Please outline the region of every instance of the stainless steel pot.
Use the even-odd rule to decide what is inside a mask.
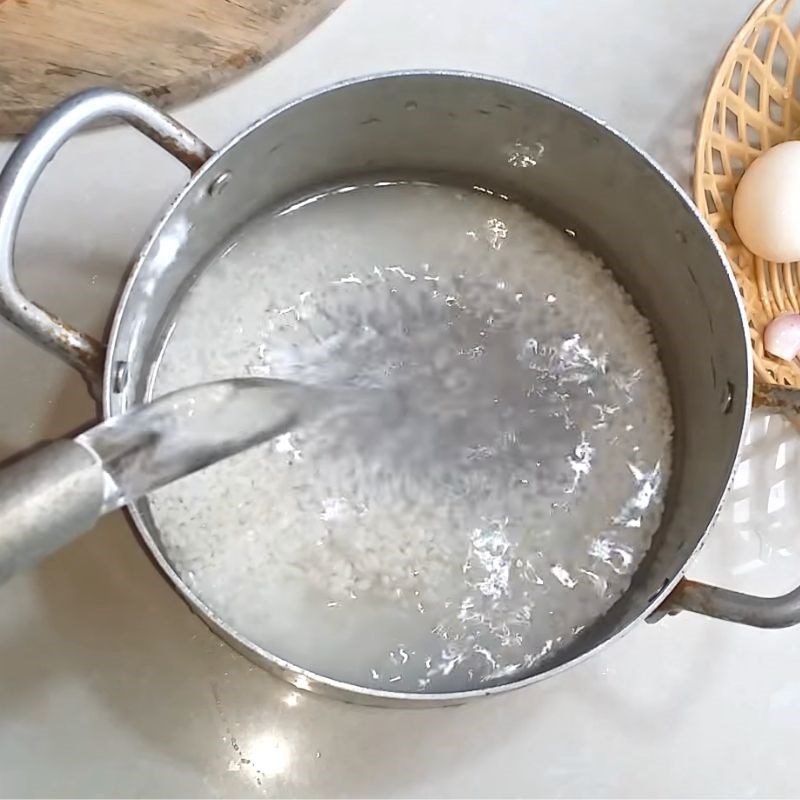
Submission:
[[[224,639],[249,658],[297,686],[356,701],[385,705],[426,705],[457,702],[534,683],[582,660],[644,619],[683,609],[752,625],[775,628],[800,622],[800,590],[776,599],[754,598],[680,579],[713,522],[736,462],[749,412],[751,362],[746,322],[735,282],[720,250],[688,198],[652,160],[614,131],[575,108],[529,88],[474,75],[436,72],[393,74],[345,83],[296,101],[264,117],[217,152],[165,114],[134,97],[110,90],[87,91],[56,107],[17,148],[0,176],[0,310],[13,325],[79,370],[102,401],[104,415],[115,415],[148,398],[148,381],[165,313],[178,288],[210,251],[259,210],[316,188],[365,175],[401,175],[471,182],[513,196],[564,227],[572,228],[617,270],[615,274],[653,325],[670,386],[676,426],[674,467],[664,519],[651,550],[622,600],[575,644],[533,675],[488,690],[436,695],[399,694],[349,685],[310,673],[249,642],[190,591],[167,560],[145,501],[130,510],[133,522],[161,568],[191,606]],[[89,124],[109,118],[122,118],[169,151],[194,173],[139,253],[116,312],[106,349],[28,300],[17,285],[13,264],[14,239],[28,196],[47,162],[69,137]]]

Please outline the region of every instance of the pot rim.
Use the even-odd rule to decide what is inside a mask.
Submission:
[[[614,127],[577,105],[524,83],[475,72],[443,69],[416,69],[382,72],[343,80],[306,93],[267,112],[234,136],[211,156],[191,178],[167,207],[138,252],[115,309],[107,347],[102,390],[102,411],[105,418],[112,416],[115,353],[124,311],[145,260],[160,237],[167,222],[177,207],[234,147],[253,131],[294,107],[329,93],[352,86],[392,79],[427,77],[453,78],[492,83],[531,93],[548,102],[567,108],[619,139],[672,189],[711,242],[735,294],[746,345],[747,375],[746,398],[735,456],[715,510],[696,546],[674,577],[653,596],[640,614],[607,639],[563,663],[529,676],[481,689],[442,693],[391,692],[333,679],[291,663],[250,640],[222,619],[193,592],[171,565],[151,534],[149,528],[136,506],[127,509],[136,530],[160,568],[190,607],[222,638],[244,656],[275,673],[297,687],[371,705],[424,707],[461,704],[472,699],[495,695],[522,688],[560,674],[592,657],[628,633],[656,610],[682,578],[704,544],[730,488],[732,477],[740,455],[749,420],[753,377],[752,351],[747,331],[748,323],[743,303],[731,268],[712,230],[683,188],[653,158]]]

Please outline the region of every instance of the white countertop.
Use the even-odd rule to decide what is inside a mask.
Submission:
[[[792,796],[799,792],[800,630],[758,631],[684,614],[637,630],[587,663],[536,687],[452,710],[391,711],[350,706],[292,691],[235,654],[194,617],[149,560],[120,514],[0,592],[0,793],[4,796],[639,796]],[[345,77],[400,68],[449,67],[498,75],[542,87],[607,120],[661,160],[685,185],[691,168],[695,123],[713,67],[754,0],[491,0],[349,0],[327,22],[284,57],[223,90],[174,114],[216,146],[280,101]],[[18,261],[21,282],[35,297],[76,325],[100,336],[131,252],[160,208],[184,178],[178,165],[134,131],[116,128],[82,136],[68,145],[47,170],[24,221]],[[690,574],[747,591],[777,594],[800,582],[800,493],[773,488],[800,471],[800,436],[779,417],[755,417],[746,468],[706,549]],[[94,411],[79,378],[5,326],[0,326],[0,456],[88,421]],[[0,142],[0,162],[12,146]]]

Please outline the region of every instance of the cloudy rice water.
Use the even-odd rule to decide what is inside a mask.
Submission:
[[[259,646],[315,673],[373,688],[406,692],[457,691],[488,686],[531,672],[604,614],[625,591],[659,524],[670,466],[671,416],[666,384],[647,322],[598,258],[580,249],[572,232],[555,229],[520,206],[483,190],[389,182],[334,190],[251,221],[209,261],[177,305],[154,383],[154,395],[212,379],[247,375],[296,380],[325,391],[324,410],[304,426],[155,493],[150,503],[168,555],[186,584],[221,617]]]

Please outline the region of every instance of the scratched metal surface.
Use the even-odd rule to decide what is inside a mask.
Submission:
[[[800,689],[795,674],[800,655],[800,630],[754,631],[686,615],[641,628],[588,664],[528,691],[461,708],[411,712],[362,709],[297,693],[256,669],[217,640],[185,607],[148,559],[119,514],[68,549],[0,589],[0,794],[7,796],[621,796],[789,796],[797,793],[795,741],[800,730]],[[539,85],[595,112],[652,152],[685,184],[690,170],[694,124],[713,65],[749,9],[752,0],[708,0],[693,4],[662,0],[493,0],[350,0],[320,28],[274,64],[176,114],[213,145],[221,143],[265,108],[340,78],[388,69],[438,66],[487,72]],[[23,226],[19,263],[23,286],[74,324],[100,336],[128,258],[156,212],[184,178],[180,167],[133,131],[112,129],[83,135],[55,159],[36,193]],[[800,466],[797,432],[781,419],[757,415],[740,475],[715,533],[691,574],[745,590],[776,593],[791,587],[800,575],[795,477]],[[90,420],[94,410],[78,377],[0,325],[0,455]],[[0,143],[0,159],[7,157],[11,143]]]

